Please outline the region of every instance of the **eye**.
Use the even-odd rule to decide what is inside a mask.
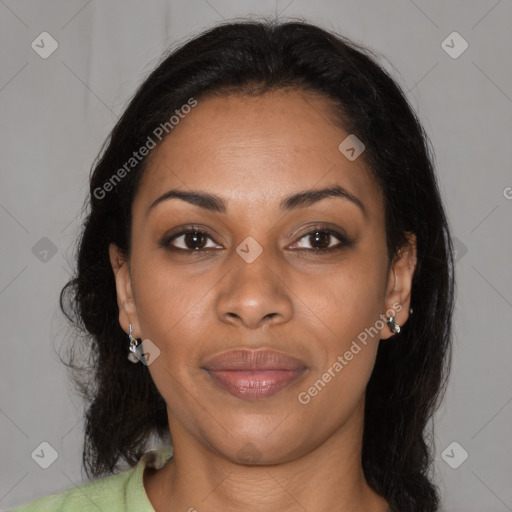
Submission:
[[[164,238],[160,243],[161,246],[173,251],[188,254],[218,250],[224,248],[215,242],[208,232],[202,229],[192,227],[180,231]],[[346,236],[342,233],[326,227],[318,226],[301,236],[299,240],[289,247],[293,250],[300,250],[315,253],[315,254],[335,251],[351,245],[351,243]]]
[[[206,231],[192,228],[181,231],[163,240],[162,244],[171,250],[178,251],[197,252],[207,250],[223,248],[217,245]],[[207,242],[211,242],[210,246]]]
[[[299,241],[294,243],[291,247],[295,250],[299,249],[319,253],[335,251],[341,249],[346,246],[350,245],[346,236],[339,232],[331,229],[320,227],[315,227],[315,228],[302,236]]]

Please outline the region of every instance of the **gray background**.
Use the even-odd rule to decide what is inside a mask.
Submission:
[[[408,0],[374,1],[295,0],[236,2],[232,0],[72,1],[0,0],[0,105],[1,149],[0,228],[2,233],[0,276],[0,310],[2,343],[0,413],[0,507],[4,510],[39,496],[57,492],[83,482],[80,461],[82,442],[81,408],[56,353],[68,334],[57,305],[58,293],[68,277],[90,167],[103,142],[132,93],[166,49],[218,21],[252,14],[285,17],[302,17],[355,39],[383,54],[382,64],[391,71],[420,115],[435,148],[441,187],[457,246],[458,303],[456,309],[453,371],[445,402],[435,418],[436,476],[444,495],[444,511],[512,511],[512,377],[511,373],[512,291],[511,255],[512,179],[510,153],[512,130],[512,4],[511,0],[435,1]],[[42,469],[30,455],[45,440],[60,454],[48,469]],[[440,44],[455,30],[470,44],[459,58],[450,57]],[[51,56],[44,60],[30,46],[46,30],[60,45]],[[440,455],[455,440],[470,456],[455,470]],[[461,457],[461,447],[448,452],[452,461]],[[461,49],[460,41],[447,39],[454,52]]]

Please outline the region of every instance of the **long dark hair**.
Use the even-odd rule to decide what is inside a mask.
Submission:
[[[117,471],[121,461],[133,467],[147,447],[152,435],[163,440],[168,434],[167,408],[144,364],[134,365],[127,360],[127,337],[119,324],[114,277],[108,255],[108,244],[115,243],[126,255],[130,255],[131,205],[148,158],[126,165],[136,150],[155,137],[155,128],[166,124],[172,138],[170,119],[182,106],[210,95],[237,92],[260,95],[267,91],[289,87],[321,94],[331,106],[333,116],[348,133],[355,134],[366,146],[364,158],[384,197],[388,258],[393,257],[406,241],[407,232],[416,234],[418,259],[412,285],[412,315],[392,342],[380,343],[376,363],[366,391],[362,462],[368,485],[387,499],[394,511],[423,512],[438,510],[440,496],[429,472],[432,468],[431,429],[427,426],[444,393],[451,357],[451,325],[454,291],[453,260],[451,238],[434,171],[433,158],[427,136],[404,95],[391,77],[378,65],[374,53],[348,40],[302,21],[284,22],[266,20],[224,23],[205,32],[164,56],[161,62],[140,87],[112,131],[92,169],[84,226],[78,245],[76,274],[61,291],[60,305],[67,317],[84,335],[76,342],[89,353],[91,366],[85,380],[72,373],[88,404],[83,461],[88,476],[97,477]]]

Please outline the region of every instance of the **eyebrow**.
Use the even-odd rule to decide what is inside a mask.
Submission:
[[[312,189],[299,192],[284,198],[280,203],[280,209],[287,212],[299,208],[304,208],[312,205],[328,197],[336,197],[348,200],[359,207],[366,218],[367,212],[363,203],[355,196],[339,185],[335,185],[330,187],[319,189]],[[147,213],[163,202],[174,198],[182,200],[212,212],[225,213],[227,210],[225,201],[220,197],[216,195],[199,191],[186,191],[174,189],[165,193],[156,199],[149,207]]]

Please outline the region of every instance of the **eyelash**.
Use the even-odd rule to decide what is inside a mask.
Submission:
[[[351,243],[344,234],[322,225],[312,226],[312,229],[301,235],[297,242],[308,236],[312,236],[318,233],[325,233],[339,240],[339,243],[335,246],[322,249],[291,249],[295,251],[304,251],[316,254],[322,254],[336,252],[346,247],[350,247]],[[203,253],[211,251],[220,250],[211,248],[201,249],[185,249],[172,246],[171,242],[184,235],[193,234],[204,235],[215,243],[215,242],[207,231],[198,227],[192,226],[172,235],[164,238],[159,245],[173,252],[179,252],[190,255],[199,253]]]

